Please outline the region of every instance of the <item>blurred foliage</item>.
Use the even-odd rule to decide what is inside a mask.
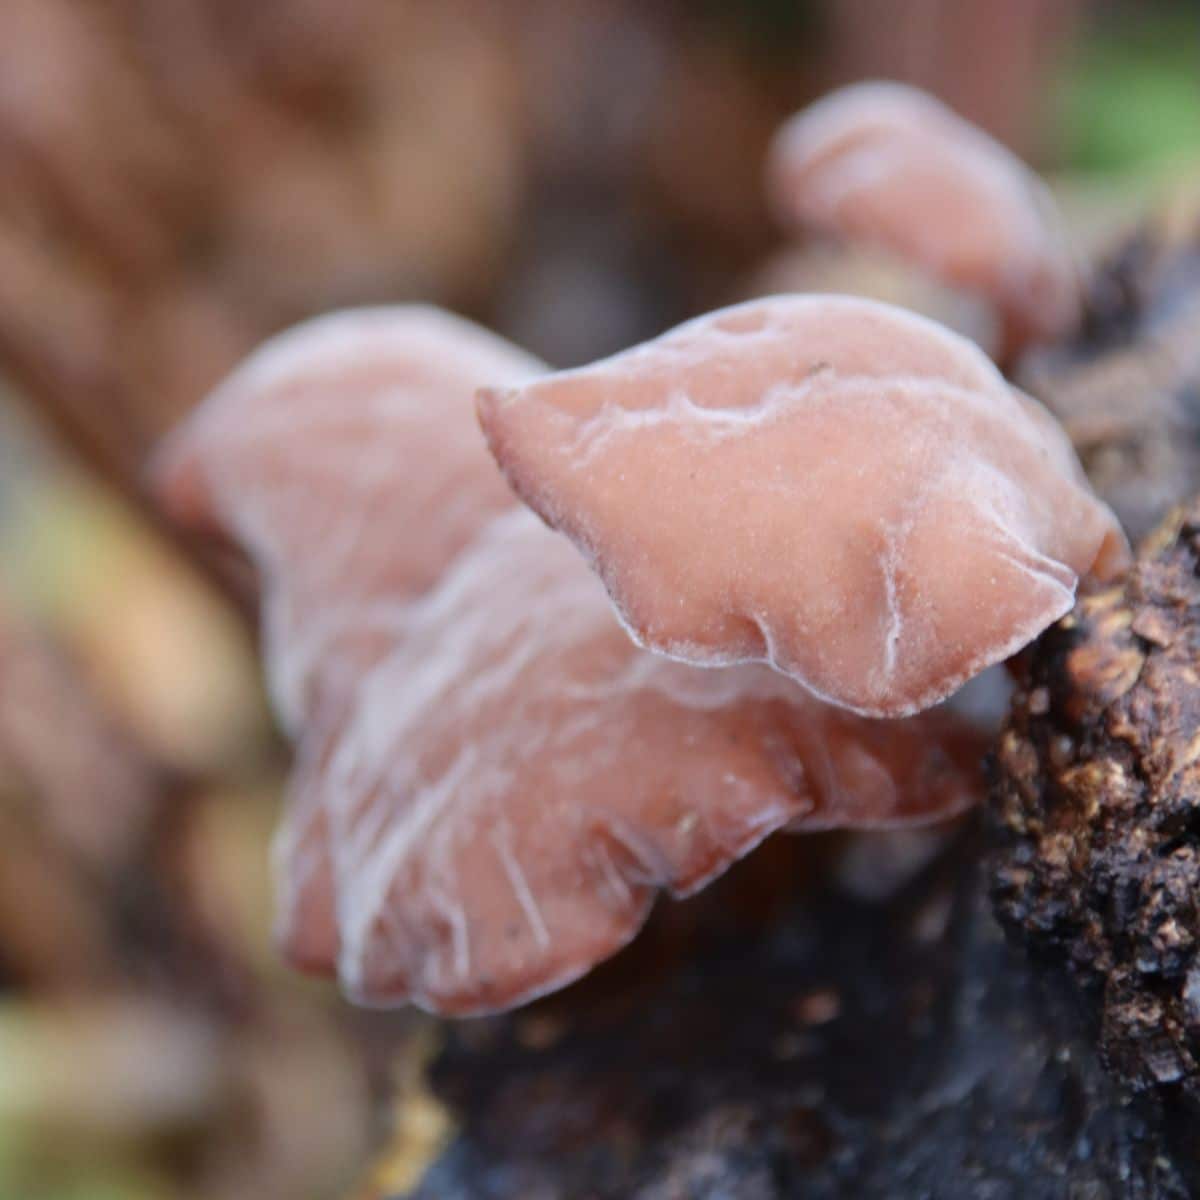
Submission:
[[[13,413],[0,411],[5,470],[0,481],[0,1054],[0,1200],[283,1200],[339,1194],[357,1171],[369,1129],[365,1069],[344,1008],[325,985],[308,984],[285,969],[271,947],[269,849],[285,764],[267,716],[249,630],[177,551],[157,537],[139,512],[72,466]],[[136,803],[113,793],[127,775],[143,791]]]
[[[1063,168],[1112,173],[1157,171],[1200,155],[1200,6],[1190,2],[1123,7],[1098,22],[1078,44],[1066,67],[1053,110]]]
[[[12,521],[0,535],[0,548],[6,559],[6,583],[77,656],[92,675],[105,680],[118,714],[139,731],[162,760],[180,769],[232,771],[262,752],[269,722],[246,628],[139,521],[128,507],[73,472],[46,475],[23,499],[20,521]],[[117,630],[114,614],[125,614]]]

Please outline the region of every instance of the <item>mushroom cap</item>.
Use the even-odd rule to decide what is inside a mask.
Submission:
[[[474,413],[473,392],[482,380],[517,382],[546,369],[539,361],[468,321],[421,305],[346,311],[308,321],[268,341],[207,398],[159,450],[150,481],[170,516],[187,527],[236,542],[247,552],[260,574],[268,683],[281,724],[300,741],[297,766],[273,851],[278,889],[277,939],[290,962],[307,971],[333,971],[337,948],[328,823],[309,782],[327,761],[360,676],[402,636],[410,603],[436,581],[460,549],[497,513],[514,505],[514,498],[487,455]]]
[[[950,283],[985,295],[1005,314],[1011,351],[1028,340],[1044,340],[1065,334],[1078,322],[1081,306],[1080,282],[1051,197],[1044,184],[1011,152],[928,94],[898,83],[871,82],[841,88],[794,116],[777,133],[767,159],[767,188],[774,206],[787,223],[883,247]]]
[[[306,322],[268,341],[215,390],[160,448],[152,468],[152,481],[163,506],[179,524],[235,541],[249,554],[261,576],[272,698],[285,728],[295,731],[316,699],[318,666],[327,675],[389,637],[407,602],[430,587],[485,522],[513,503],[512,494],[484,455],[472,400],[480,382],[517,383],[547,370],[537,359],[470,322],[424,305],[345,310]],[[404,521],[389,538],[375,534],[380,522]]]
[[[551,526],[567,533],[601,575],[624,623],[639,644],[700,666],[764,660],[829,701],[868,716],[913,714],[945,697],[986,666],[1008,657],[1071,607],[1079,577],[1113,573],[1129,553],[1114,516],[1090,492],[1066,436],[1041,405],[1015,391],[974,345],[925,319],[874,301],[838,296],[789,296],[748,302],[690,322],[647,344],[591,366],[480,394],[480,418],[493,453],[516,490]]]
[[[569,544],[520,509],[496,519],[416,609],[407,635],[361,683],[353,710],[317,785],[333,831],[341,937],[340,976],[349,995],[367,1004],[415,1003],[434,1012],[463,1015],[510,1007],[573,980],[626,943],[639,929],[659,887],[682,897],[695,891],[778,828],[889,827],[951,815],[977,800],[982,739],[966,722],[943,710],[899,722],[874,722],[828,706],[761,665],[703,671],[636,648],[620,628],[602,587]]]

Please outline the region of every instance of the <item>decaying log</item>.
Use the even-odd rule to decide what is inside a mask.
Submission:
[[[994,759],[994,808],[1000,846],[994,868],[993,893],[1000,917],[1021,941],[1067,965],[1099,1008],[1101,1049],[1116,1074],[1134,1088],[1184,1096],[1195,1113],[1200,1091],[1200,715],[1200,502],[1175,513],[1144,545],[1137,564],[1123,584],[1084,598],[1074,612],[1045,634],[1031,657]]]
[[[1069,995],[1043,983],[1024,958],[1008,948],[988,909],[971,832],[886,904],[869,904],[828,889],[804,895],[770,878],[777,855],[834,853],[824,839],[781,839],[694,901],[663,907],[637,943],[591,980],[515,1015],[443,1027],[445,1044],[419,1102],[423,1128],[436,1130],[421,1171],[407,1160],[403,1187],[372,1189],[369,1196],[430,1200],[738,1198],[927,1196],[945,1200],[1047,1200],[1078,1196],[1130,1200],[1185,1197],[1189,1189],[1162,1129],[1126,1101],[1101,1068]],[[410,1155],[413,1123],[399,1122]]]

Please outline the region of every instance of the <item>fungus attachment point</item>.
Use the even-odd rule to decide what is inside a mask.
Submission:
[[[783,218],[796,226],[882,247],[946,282],[985,296],[1003,314],[1009,355],[1028,342],[1062,337],[1078,323],[1081,305],[1079,279],[1045,184],[1008,150],[925,93],[901,84],[878,82],[853,85],[833,93],[791,118],[776,136],[768,158],[768,192]]]
[[[319,782],[333,824],[342,929],[341,976],[351,996],[373,1005],[413,1001],[433,1011],[463,1015],[509,1007],[577,978],[628,941],[639,930],[659,887],[681,897],[695,891],[776,830],[917,824],[961,811],[978,800],[981,735],[952,714],[941,711],[899,722],[873,722],[827,706],[760,665],[703,671],[638,649],[621,630],[600,584],[568,543],[520,509],[495,520],[415,611],[409,634],[362,684],[337,752]]]
[[[513,505],[512,495],[487,458],[474,416],[473,391],[483,379],[516,383],[546,369],[539,361],[468,322],[431,308],[412,306],[347,311],[307,322],[269,341],[229,377],[166,442],[152,465],[152,483],[165,509],[182,525],[230,539],[248,554],[260,574],[268,684],[281,724],[302,742],[291,798],[274,850],[280,895],[279,938],[289,959],[306,970],[331,970],[337,946],[327,824],[307,782],[328,761],[357,680],[403,631],[411,601],[433,585],[456,554],[493,515]]]
[[[519,494],[552,526],[569,534],[603,578],[621,616],[637,641],[668,656],[707,666],[765,660],[831,702],[874,717],[911,714],[945,697],[984,667],[1008,657],[1071,607],[1078,579],[1091,572],[1104,577],[1125,562],[1127,547],[1113,516],[1090,492],[1064,433],[1036,402],[1014,391],[976,347],[927,320],[875,302],[836,296],[792,296],[751,302],[694,320],[652,342],[595,365],[480,394],[480,417],[492,451]]]

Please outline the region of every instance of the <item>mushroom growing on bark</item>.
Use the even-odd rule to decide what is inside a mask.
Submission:
[[[580,975],[634,936],[660,887],[682,896],[697,889],[776,829],[886,828],[951,816],[979,799],[980,734],[945,710],[895,722],[876,722],[826,704],[764,666],[697,669],[638,648],[621,629],[602,587],[570,545],[512,502],[477,430],[462,424],[465,376],[511,384],[538,371],[535,362],[459,322],[418,310],[345,316],[302,328],[240,370],[174,438],[158,463],[157,484],[173,512],[239,540],[263,573],[268,672],[298,751],[291,810],[279,839],[281,934],[291,959],[316,970],[337,965],[348,992],[369,1003],[416,1002],[436,1011],[461,1014],[507,1007]],[[452,537],[437,526],[470,505]]]
[[[491,449],[519,495],[553,527],[566,533],[598,571],[633,638],[654,651],[701,666],[766,661],[829,702],[878,718],[911,714],[942,700],[986,666],[1006,659],[1070,609],[1081,577],[1109,577],[1127,559],[1126,541],[1110,511],[1090,492],[1066,436],[1040,404],[1014,390],[976,347],[927,320],[876,302],[837,296],[792,296],[749,302],[690,322],[644,345],[591,366],[480,393],[480,415]]]
[[[1081,318],[1081,290],[1077,271],[1046,186],[1008,150],[928,94],[898,83],[872,82],[848,86],[825,97],[789,120],[776,136],[768,157],[767,186],[776,211],[791,225],[886,250],[940,280],[987,299],[999,312],[1005,329],[1004,354],[1009,358],[1029,342],[1052,340],[1069,332]]]

